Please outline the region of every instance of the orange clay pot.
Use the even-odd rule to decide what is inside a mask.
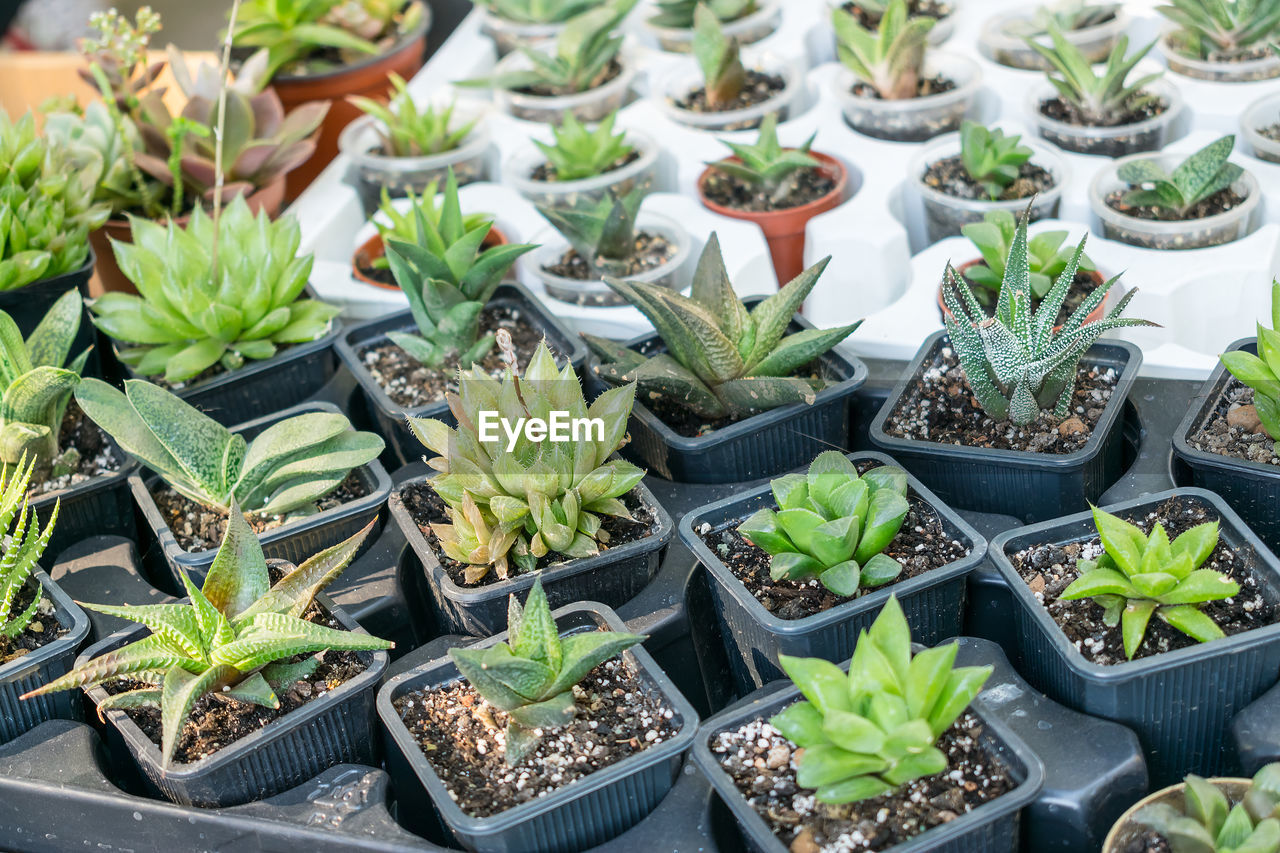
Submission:
[[[357,249],[352,258],[352,271],[354,278],[368,285],[389,290],[399,290],[398,286],[385,284],[370,277],[361,271],[361,267],[370,267],[375,260],[385,256],[385,245],[381,234],[375,233]],[[482,244],[482,251],[506,244],[509,242],[505,234],[495,227],[492,227]]]

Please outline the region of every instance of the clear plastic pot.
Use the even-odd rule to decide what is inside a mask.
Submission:
[[[675,100],[684,98],[704,85],[704,77],[694,62],[680,63],[661,78],[657,103],[661,110],[676,123],[698,130],[716,132],[724,132],[757,128],[768,114],[774,114],[781,123],[792,116],[794,102],[803,84],[803,75],[793,63],[768,55],[761,55],[755,63],[747,61],[747,69],[781,76],[784,80],[784,88],[777,94],[762,102],[743,109],[714,112],[696,112],[678,107]]]
[[[567,181],[541,181],[530,178],[535,169],[546,160],[540,149],[531,146],[512,157],[507,168],[506,182],[535,205],[559,208],[571,208],[584,201],[598,202],[612,189],[621,197],[642,186],[648,192],[655,182],[660,150],[653,138],[642,132],[627,129],[626,138],[640,156],[626,165],[603,174],[584,179]]]
[[[858,80],[848,68],[842,68],[835,78],[836,95],[847,123],[856,130],[871,137],[904,142],[923,141],[958,129],[966,113],[973,103],[981,84],[982,74],[977,62],[965,56],[943,52],[933,52],[927,56],[924,73],[929,77],[941,75],[955,82],[956,88],[938,94],[902,100],[886,100],[855,95],[852,90]]]
[[[509,20],[481,8],[481,32],[492,39],[499,57],[504,57],[516,50],[518,46],[540,41],[555,40],[565,28],[565,22],[553,23],[522,23]]]
[[[1247,107],[1241,118],[1241,131],[1255,157],[1263,160],[1280,163],[1280,140],[1266,136],[1261,133],[1262,129],[1280,125],[1280,93],[1273,93],[1256,100]]]
[[[1002,65],[1016,69],[1049,70],[1049,64],[1040,54],[1027,44],[1023,37],[1016,32],[1016,25],[1029,23],[1031,16],[1028,10],[998,14],[989,18],[982,27],[978,44],[983,55]],[[1081,51],[1090,62],[1099,62],[1106,59],[1118,38],[1128,26],[1128,18],[1121,10],[1112,19],[1094,26],[1065,32],[1064,37]],[[1036,39],[1049,46],[1050,40],[1046,33]],[[1015,31],[1010,31],[1010,25],[1015,25]]]
[[[1095,176],[1089,189],[1089,204],[1101,227],[1101,236],[1140,247],[1167,250],[1194,249],[1224,244],[1240,239],[1252,231],[1254,215],[1263,197],[1256,178],[1246,170],[1232,188],[1245,199],[1232,209],[1213,216],[1188,221],[1160,221],[1143,219],[1122,213],[1108,206],[1105,200],[1113,192],[1127,186],[1117,175],[1118,169],[1128,162],[1138,159],[1157,159],[1166,170],[1174,169],[1183,159],[1180,155],[1153,154],[1136,154],[1107,163]]]
[[[1271,79],[1280,76],[1280,57],[1269,52],[1264,56],[1242,61],[1212,61],[1188,56],[1178,51],[1171,41],[1176,32],[1163,34],[1158,43],[1170,70],[1191,78],[1220,82],[1247,82]]]
[[[571,112],[580,122],[598,122],[625,104],[635,72],[635,61],[624,53],[617,56],[622,69],[617,76],[602,85],[584,92],[553,96],[543,96],[502,89],[494,89],[494,99],[500,109],[515,118],[547,124],[560,124],[565,112]],[[499,62],[494,69],[495,74],[530,69],[532,62],[522,53],[512,53]]]
[[[567,303],[591,307],[609,307],[627,304],[624,300],[599,279],[576,279],[563,277],[550,272],[546,268],[557,263],[571,246],[557,234],[527,256],[531,271],[542,283],[550,297]],[[638,281],[669,287],[678,286],[678,274],[691,255],[691,242],[687,231],[675,221],[665,216],[641,212],[638,219],[637,231],[660,234],[676,246],[676,251],[670,260],[650,270],[625,276],[628,281]]]
[[[377,197],[384,186],[392,197],[404,197],[409,190],[420,194],[431,182],[442,182],[451,166],[460,185],[488,179],[486,163],[490,137],[484,122],[485,110],[483,106],[459,104],[453,117],[460,126],[476,119],[477,124],[455,149],[433,155],[405,157],[391,156],[379,153],[382,143],[377,118],[366,116],[351,123],[343,131],[339,139],[340,151],[351,159],[364,190]]]
[[[951,8],[943,17],[935,19],[936,23],[929,32],[928,39],[929,44],[936,46],[941,44],[951,37],[955,29],[955,10],[959,4],[958,0],[941,4]],[[824,20],[830,21],[830,13],[845,6],[848,0],[827,0],[828,14]],[[910,13],[910,3],[908,9]]]
[[[962,225],[982,221],[987,211],[1006,210],[1018,218],[1032,200],[1027,197],[1009,200],[965,199],[949,195],[926,185],[922,179],[929,166],[935,162],[960,155],[960,140],[958,134],[950,134],[924,147],[914,158],[909,172],[923,201],[927,236],[930,242],[960,234]],[[1034,151],[1030,162],[1047,170],[1053,178],[1053,186],[1041,192],[1036,196],[1031,209],[1031,221],[1056,217],[1064,187],[1069,175],[1069,169],[1064,159],[1050,147],[1024,138],[1022,142]]]
[[[1162,149],[1170,139],[1173,124],[1182,108],[1183,100],[1179,90],[1170,81],[1161,78],[1143,88],[1161,97],[1167,108],[1159,114],[1145,120],[1123,125],[1104,127],[1076,125],[1054,119],[1044,114],[1041,105],[1057,96],[1057,91],[1047,81],[1029,90],[1026,102],[1027,115],[1040,136],[1063,150],[1085,154],[1114,157]]]
[[[748,45],[759,41],[774,33],[781,21],[781,0],[760,0],[757,10],[736,20],[723,23],[722,27],[726,37],[736,37],[740,45]],[[693,28],[676,28],[655,26],[646,18],[644,26],[657,42],[661,50],[674,53],[692,53]]]

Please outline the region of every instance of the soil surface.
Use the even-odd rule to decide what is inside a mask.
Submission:
[[[554,166],[550,163],[545,161],[534,168],[529,177],[532,181],[545,182],[555,182],[559,180]],[[624,168],[639,159],[641,155],[639,151],[633,149],[627,154],[621,157],[597,174],[602,175]]]
[[[31,604],[36,594],[40,592],[41,600],[35,615],[24,631],[12,638],[0,636],[0,665],[4,665],[48,644],[67,633],[67,629],[58,622],[54,605],[43,593],[33,579],[29,579],[18,591],[9,610],[11,617],[22,614]]]
[[[629,260],[631,264],[627,270],[616,273],[617,277],[624,278],[655,269],[670,261],[676,254],[677,248],[675,244],[662,235],[644,231],[637,231],[635,235],[635,250]],[[599,274],[593,271],[592,265],[578,253],[576,249],[569,248],[562,256],[559,262],[543,268],[548,272],[563,278],[582,281],[591,281],[599,278]]]
[[[1200,426],[1188,435],[1188,444],[1198,450],[1263,464],[1280,466],[1280,455],[1276,451],[1276,442],[1266,435],[1254,405],[1254,391],[1233,377],[1229,377],[1226,386],[1216,402],[1213,410]]]
[[[809,168],[796,171],[790,179],[789,191],[780,200],[770,193],[735,176],[713,170],[703,185],[704,194],[708,200],[721,206],[748,212],[767,212],[795,208],[818,200],[830,194],[836,188],[836,181],[826,169]]]
[[[218,548],[221,543],[229,514],[224,510],[203,506],[181,495],[167,485],[161,478],[150,487],[150,492],[158,507],[163,519],[175,536],[179,546],[190,554]],[[338,487],[316,503],[319,511],[329,510],[366,496],[368,493],[356,469]],[[298,517],[287,515],[259,515],[248,511],[244,516],[252,529],[259,534],[282,526]]]
[[[568,725],[546,732],[539,745],[515,767],[507,766],[504,756],[507,714],[483,700],[465,680],[435,690],[407,693],[392,703],[454,800],[468,816],[483,817],[494,815],[571,785],[575,781],[670,739],[681,728],[674,712],[656,687],[641,680],[629,664],[616,658],[596,666],[574,690],[578,716]]]
[[[578,94],[596,89],[615,79],[622,71],[622,65],[615,57],[585,89],[580,90],[565,86],[550,86],[539,84],[513,90],[519,94],[543,97],[555,97]]]
[[[84,414],[73,398],[69,404],[60,429],[58,446],[64,451],[73,448],[79,455],[74,471],[51,478],[48,471],[34,473],[27,496],[34,497],[54,493],[86,482],[97,476],[110,474],[120,470],[125,461],[122,453],[113,448],[100,428]]]
[[[780,75],[766,73],[754,70],[747,70],[745,83],[739,95],[732,100],[714,106],[708,103],[705,86],[699,87],[690,92],[683,98],[672,99],[678,108],[698,113],[717,113],[744,109],[763,103],[782,92],[786,86],[785,78]]]
[[[407,408],[414,408],[444,401],[447,392],[458,390],[457,373],[461,366],[456,357],[449,359],[439,368],[428,368],[387,338],[380,337],[357,350],[357,356],[375,381],[395,404]],[[527,365],[538,345],[543,339],[543,331],[533,326],[519,309],[501,305],[489,305],[480,314],[480,329],[482,335],[502,328],[510,331],[520,366]],[[485,372],[497,379],[504,375],[505,366],[496,345],[479,365]],[[548,341],[548,345],[554,355],[562,361],[566,355]],[[400,330],[416,334],[416,326],[409,325]]]
[[[1280,123],[1256,129],[1258,133],[1263,136],[1274,141],[1280,141]]]
[[[1148,830],[1138,837],[1132,839],[1121,849],[1116,853],[1172,853],[1172,849],[1167,840],[1161,835],[1153,830]]]
[[[1077,559],[1094,559],[1103,551],[1100,540],[1096,537],[1079,542],[1036,546],[1011,555],[1010,561],[1077,650],[1089,661],[1105,666],[1126,662],[1120,626],[1110,627],[1103,624],[1103,607],[1090,599],[1065,601],[1057,598],[1078,576]],[[1236,551],[1220,539],[1218,546],[1200,568],[1213,570],[1232,577],[1240,586],[1242,592],[1231,598],[1207,603],[1200,608],[1229,636],[1277,622],[1277,605],[1262,596],[1262,586],[1253,568],[1257,558],[1251,551]],[[1155,520],[1163,524],[1171,540],[1189,528],[1219,518],[1212,508],[1196,500],[1175,497],[1140,515],[1121,513],[1123,517],[1149,533]],[[1198,645],[1197,641],[1166,624],[1157,616],[1153,616],[1134,660],[1182,648]]]
[[[1055,325],[1062,325],[1099,285],[1097,279],[1090,273],[1078,270],[1055,320]],[[974,283],[965,276],[976,298],[990,313],[994,313],[999,293]],[[1039,300],[1033,299],[1033,307],[1038,310]]]
[[[363,275],[369,279],[383,285],[390,287],[399,287],[392,272],[389,268],[381,268],[373,266],[372,263],[364,263],[357,260],[356,265],[357,270]]]
[[[889,850],[930,829],[949,822],[1017,787],[1002,759],[980,742],[984,724],[974,715],[966,712],[942,735],[937,744],[949,760],[947,771],[906,783],[893,792],[851,804],[831,805],[816,802],[813,790],[798,786],[794,745],[764,720],[754,720],[734,730],[720,732],[712,742],[711,749],[744,797],[783,843],[794,853],[840,853]]]
[[[1087,116],[1074,105],[1065,101],[1060,97],[1054,97],[1041,102],[1039,108],[1041,113],[1047,117],[1063,123],[1084,127],[1114,127],[1134,124],[1148,120],[1164,113],[1170,105],[1163,99],[1158,99],[1147,103],[1135,109],[1127,109],[1107,116],[1105,121],[1098,122]]]
[[[1147,206],[1135,206],[1125,203],[1124,197],[1129,190],[1123,189],[1114,191],[1105,197],[1106,205],[1120,213],[1145,220],[1162,221],[1191,221],[1205,218],[1227,212],[1244,202],[1246,197],[1228,187],[1195,204],[1184,216],[1170,209]]]
[[[920,79],[916,97],[926,97],[947,92],[957,88],[955,81],[940,74],[931,78]],[[859,81],[852,86],[851,93],[857,97],[879,100],[881,97],[878,91],[868,83]]]
[[[908,0],[907,5],[908,16],[913,17],[921,16],[937,19],[945,18],[954,12],[952,4],[935,0]],[[842,9],[853,16],[863,28],[871,30],[878,30],[881,15],[876,15],[851,2],[843,4]]]
[[[447,556],[440,547],[439,540],[431,528],[432,524],[448,523],[445,504],[427,481],[402,487],[399,491],[405,506],[443,568],[456,585],[477,588],[501,581],[494,572],[489,572],[478,583],[468,585],[465,581],[465,566]],[[607,536],[607,542],[600,545],[601,553],[627,543],[644,539],[653,534],[656,524],[656,517],[652,509],[645,505],[634,490],[621,498],[635,520],[629,520],[615,516],[601,516],[601,529]],[[538,560],[536,570],[542,570],[571,560],[556,552],[550,552]]]
[[[1232,51],[1210,50],[1206,56],[1201,57],[1198,53],[1182,51],[1176,39],[1172,42],[1175,48],[1179,48],[1178,52],[1187,57],[1213,63],[1237,63],[1250,62],[1271,57],[1273,55],[1271,51],[1265,44],[1252,46],[1244,49]]]
[[[921,178],[925,186],[950,196],[967,200],[988,201],[992,200],[985,189],[977,182],[972,179],[958,155],[940,160],[930,164]],[[1040,194],[1054,187],[1055,182],[1051,172],[1029,161],[1019,167],[1018,178],[1003,189],[997,200],[1016,200]]]
[[[770,578],[770,555],[762,549],[746,541],[737,530],[739,519],[717,530],[704,523],[697,533],[709,547],[768,611],[783,619],[800,619],[829,609],[852,599],[831,592],[816,579],[801,581],[785,579],[775,581]],[[903,571],[894,581],[881,587],[859,589],[855,599],[880,588],[891,588],[894,584],[963,558],[970,552],[961,542],[947,536],[937,512],[913,494],[909,493],[910,508],[901,528],[884,552],[903,566]],[[859,464],[860,473],[878,466],[874,464]]]
[[[982,410],[968,388],[956,354],[949,344],[943,344],[935,353],[934,359],[908,387],[898,406],[885,422],[884,428],[888,435],[943,444],[1018,450],[1057,454],[1071,453],[1086,446],[1119,380],[1116,369],[1081,362],[1068,418],[1058,418],[1049,410],[1042,410],[1040,417],[1027,426],[1017,427],[1007,420],[995,421]]]

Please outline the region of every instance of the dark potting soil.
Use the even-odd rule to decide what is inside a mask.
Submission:
[[[1069,639],[1087,660],[1104,666],[1126,662],[1120,626],[1110,627],[1103,624],[1103,607],[1089,599],[1066,601],[1057,598],[1078,576],[1077,558],[1094,559],[1103,551],[1099,538],[1061,545],[1047,544],[1026,549],[1011,556],[1011,562],[1035,595]],[[1200,568],[1213,570],[1229,576],[1241,586],[1239,595],[1205,604],[1201,609],[1229,636],[1275,623],[1280,615],[1275,602],[1267,601],[1253,567],[1255,559],[1249,552],[1237,552],[1221,540],[1215,550]],[[1175,497],[1142,514],[1122,513],[1123,517],[1149,533],[1155,520],[1161,521],[1171,540],[1194,525],[1218,519],[1216,512],[1199,501]],[[1196,645],[1197,641],[1170,626],[1156,616],[1151,619],[1144,639],[1133,659],[1137,659]]]
[[[940,74],[931,78],[924,78],[920,80],[916,97],[926,97],[947,92],[957,88],[955,81]],[[878,100],[882,97],[875,88],[867,83],[859,81],[851,87],[851,93],[858,97]]]
[[[356,268],[363,275],[369,279],[383,285],[390,287],[399,287],[392,272],[389,268],[382,268],[376,267],[371,263],[365,263],[362,259],[356,261]]]
[[[1125,846],[1116,853],[1172,853],[1172,848],[1164,837],[1153,830],[1147,830],[1137,837],[1131,838]]]
[[[1210,415],[1188,437],[1188,444],[1197,450],[1268,465],[1280,465],[1280,455],[1276,453],[1275,442],[1266,434],[1254,404],[1254,390],[1230,376]]]
[[[952,197],[968,200],[988,201],[992,200],[983,187],[972,179],[958,155],[940,160],[930,164],[921,178],[925,186]],[[1019,167],[1018,177],[1002,191],[997,200],[1016,200],[1040,194],[1054,187],[1055,181],[1051,172],[1029,161]]]
[[[1055,320],[1055,325],[1062,325],[1100,284],[1092,273],[1077,271]],[[971,289],[977,299],[990,313],[994,313],[999,293],[969,281]],[[1038,309],[1039,300],[1033,299],[1033,307]]]
[[[1071,125],[1083,127],[1115,127],[1139,123],[1153,118],[1166,112],[1169,105],[1164,99],[1158,99],[1144,104],[1135,109],[1131,108],[1108,115],[1102,120],[1086,114],[1074,105],[1065,101],[1060,97],[1054,97],[1041,102],[1039,106],[1040,112],[1048,118]]]
[[[49,469],[34,472],[27,496],[34,497],[54,493],[86,482],[97,476],[107,475],[120,470],[124,463],[123,456],[107,442],[105,434],[93,421],[86,417],[73,398],[67,408],[59,433],[59,446],[64,452],[73,448],[78,455],[74,470],[54,477]]]
[[[738,531],[738,520],[716,530],[705,524],[696,533],[768,611],[783,619],[799,619],[819,613],[875,590],[861,588],[853,598],[835,595],[817,580],[799,581],[784,579],[775,581],[770,578],[770,556],[766,551],[746,541]],[[909,497],[909,511],[900,530],[884,553],[902,564],[903,570],[899,577],[884,588],[964,558],[970,551],[962,543],[948,536],[936,512],[912,493]],[[858,466],[861,473],[878,465],[864,463]]]
[[[1257,132],[1266,138],[1276,141],[1280,141],[1280,123],[1265,127],[1259,128],[1258,127]]]
[[[460,366],[456,357],[449,359],[439,368],[428,368],[388,339],[381,337],[357,350],[358,357],[375,381],[396,405],[413,408],[443,401],[447,392],[457,390],[457,373]],[[502,305],[489,305],[480,314],[480,328],[482,334],[505,328],[511,333],[519,364],[526,366],[545,334],[529,322],[518,309]],[[485,372],[496,378],[501,377],[506,369],[496,346],[479,364]],[[563,360],[566,355],[548,341],[549,347],[557,358]],[[417,334],[416,327],[409,326],[402,330]]]
[[[532,181],[545,182],[554,182],[559,180],[555,168],[551,163],[544,161],[534,168],[529,177]],[[598,174],[603,175],[623,168],[640,159],[641,155],[639,151],[633,149],[627,154],[619,158]]]
[[[598,665],[573,689],[578,713],[570,724],[547,732],[536,748],[513,768],[504,760],[506,714],[483,699],[463,680],[432,690],[407,693],[392,703],[454,800],[468,816],[487,817],[547,795],[593,773],[670,739],[679,730],[673,711],[657,688],[640,680],[630,664],[616,658]]]
[[[644,405],[665,424],[680,436],[691,438],[700,437],[737,422],[734,418],[707,418],[699,415],[664,398],[658,398],[645,401]]]
[[[830,194],[836,188],[836,181],[826,169],[809,168],[796,171],[789,181],[788,192],[780,198],[758,186],[753,185],[735,176],[713,170],[702,185],[706,198],[717,205],[747,212],[766,212],[789,209],[802,206],[818,200]]]
[[[164,521],[173,533],[179,546],[189,553],[197,553],[217,548],[221,543],[229,515],[226,511],[201,505],[179,494],[160,479],[150,487],[150,493],[158,508]],[[318,511],[329,510],[366,496],[368,491],[355,470],[338,487],[316,503]],[[294,520],[296,516],[282,515],[261,516],[248,511],[244,516],[252,529],[259,535]]]
[[[520,94],[542,97],[557,97],[576,94],[593,90],[608,83],[617,77],[622,71],[622,65],[615,57],[584,89],[579,90],[564,86],[550,86],[538,84],[513,90]]]
[[[1128,190],[1122,189],[1111,192],[1105,199],[1107,206],[1123,214],[1146,220],[1161,221],[1191,221],[1205,218],[1227,212],[1244,202],[1246,197],[1229,187],[1217,192],[1193,206],[1185,215],[1179,216],[1176,212],[1163,208],[1129,205],[1123,200]]]
[[[908,0],[906,5],[909,17],[928,17],[936,19],[942,19],[952,14],[953,10],[952,4],[935,0]],[[871,30],[878,30],[881,17],[851,2],[842,5],[842,10],[852,15],[863,28]]]
[[[922,365],[922,371],[908,387],[895,411],[887,418],[884,427],[887,434],[895,437],[971,447],[1020,450],[1054,454],[1068,454],[1086,446],[1116,386],[1118,374],[1114,368],[1082,363],[1078,366],[1077,380],[1068,417],[1059,419],[1049,410],[1042,410],[1040,417],[1027,426],[1019,427],[1008,421],[994,421],[980,407],[968,387],[954,350],[948,343],[936,351],[932,364]]]
[[[447,556],[441,547],[431,525],[447,523],[446,507],[429,482],[413,484],[400,488],[399,492],[406,508],[441,565],[456,585],[477,588],[501,581],[491,570],[477,584],[465,584],[465,566]],[[653,534],[656,518],[653,510],[644,504],[633,490],[621,498],[634,520],[629,520],[615,516],[601,516],[601,529],[608,537],[607,543],[600,544],[601,553],[630,542],[642,540]],[[557,552],[550,552],[538,560],[536,570],[542,570],[570,560]]]
[[[780,75],[766,73],[754,70],[747,70],[745,83],[739,95],[730,101],[714,105],[708,104],[705,87],[700,87],[690,92],[683,98],[672,99],[678,108],[698,113],[715,113],[741,110],[763,103],[783,91],[786,86],[786,80]]]
[[[670,261],[676,254],[677,248],[675,244],[660,234],[640,230],[635,233],[635,249],[630,259],[630,267],[626,270],[615,273],[618,277],[625,278],[655,269]],[[593,270],[591,264],[578,253],[576,249],[569,248],[562,256],[559,262],[543,268],[549,273],[567,279],[582,281],[591,281],[600,277]]]
[[[930,829],[949,822],[1017,787],[1002,759],[981,742],[983,723],[971,713],[965,713],[941,736],[937,745],[948,758],[948,770],[906,783],[891,793],[849,804],[833,805],[816,802],[813,789],[801,788],[797,782],[796,747],[763,719],[754,720],[736,729],[719,733],[710,747],[743,796],[791,853],[825,853],[829,851],[880,851],[896,847]]]
[[[67,629],[58,622],[54,605],[33,579],[29,579],[15,595],[9,611],[11,616],[16,616],[25,612],[38,593],[42,597],[35,615],[22,632],[12,638],[0,636],[0,666],[22,657],[54,641],[66,633]]]

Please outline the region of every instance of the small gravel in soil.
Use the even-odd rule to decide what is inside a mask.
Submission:
[[[529,175],[530,180],[541,182],[555,182],[559,180],[554,166],[549,162],[544,161],[534,168],[533,172]],[[639,151],[633,149],[627,154],[620,158],[603,170],[599,174],[604,175],[623,168],[639,159],[641,155]]]
[[[1280,141],[1280,123],[1264,127],[1258,128],[1257,132],[1266,138],[1276,141]]]
[[[1104,551],[1099,538],[1095,537],[1063,545],[1047,544],[1025,549],[1010,556],[1012,563],[1037,598],[1081,654],[1092,663],[1111,665],[1126,662],[1120,626],[1110,627],[1102,623],[1103,607],[1090,599],[1064,601],[1058,597],[1078,576],[1077,559],[1094,559]],[[1230,636],[1277,622],[1277,604],[1263,597],[1263,587],[1253,569],[1257,557],[1251,550],[1235,550],[1220,539],[1218,546],[1200,568],[1217,571],[1236,580],[1242,591],[1234,597],[1205,604],[1201,609]],[[1189,528],[1218,518],[1212,508],[1195,499],[1174,497],[1140,516],[1121,512],[1121,516],[1149,533],[1155,520],[1163,524],[1171,540]],[[1135,660],[1194,645],[1198,642],[1157,618],[1151,619],[1144,639],[1134,656]]]
[[[1055,320],[1055,325],[1062,325],[1101,283],[1092,272],[1077,271]],[[975,283],[968,279],[963,270],[957,269],[969,282],[972,291],[979,302],[989,313],[994,314],[998,293]],[[1033,309],[1038,310],[1039,300],[1033,298]]]
[[[579,90],[561,86],[549,86],[537,84],[531,86],[513,90],[519,94],[543,97],[556,97],[579,94]],[[613,59],[582,91],[584,92],[596,89],[615,79],[622,71],[622,66],[617,59]]]
[[[0,636],[0,666],[26,655],[52,642],[67,633],[67,629],[58,622],[55,608],[51,600],[41,591],[41,600],[33,619],[21,633],[12,638]],[[30,605],[39,589],[34,580],[29,579],[15,595],[10,610],[11,616],[16,616],[25,612]]]
[[[507,714],[484,701],[466,681],[431,690],[410,692],[394,700],[393,705],[454,800],[468,816],[487,817],[557,791],[586,776],[669,740],[683,725],[655,686],[640,679],[629,663],[616,658],[598,665],[574,690],[578,716],[569,724],[546,733],[538,746],[513,769],[504,760]]]
[[[1114,368],[1081,363],[1078,368],[1077,381],[1068,418],[1058,418],[1049,410],[1042,410],[1040,417],[1027,426],[1019,427],[1008,421],[993,421],[980,407],[968,388],[954,350],[945,343],[907,389],[897,407],[885,422],[885,433],[896,437],[972,447],[985,447],[1057,454],[1071,453],[1085,446],[1111,398],[1119,376]]]
[[[635,249],[630,259],[630,268],[614,274],[624,278],[658,268],[673,258],[677,248],[675,244],[662,235],[645,231],[638,231],[635,236]],[[590,264],[574,249],[570,248],[563,255],[558,263],[545,267],[547,272],[563,278],[581,281],[591,281],[599,278],[599,274],[593,271]]]
[[[980,742],[984,724],[972,713],[964,713],[937,743],[948,759],[947,771],[908,782],[893,792],[851,804],[831,805],[817,802],[813,790],[797,785],[797,748],[764,720],[753,720],[734,730],[719,732],[711,743],[711,749],[749,804],[762,817],[780,841],[795,853],[851,853],[855,851],[878,851],[893,848],[930,829],[949,822],[1017,787],[1003,760]]]
[[[75,471],[53,478],[46,478],[34,483],[28,490],[28,498],[54,493],[86,482],[97,476],[110,474],[119,470],[125,462],[119,453],[112,448],[101,429],[92,421],[86,417],[73,399],[69,404],[59,433],[59,447],[65,450],[73,447],[80,455]],[[38,471],[31,479],[36,480],[40,477]]]
[[[1188,437],[1188,443],[1193,449],[1262,464],[1280,466],[1280,456],[1276,452],[1276,442],[1265,434],[1254,406],[1254,390],[1230,376],[1211,413]]]
[[[1105,197],[1106,205],[1117,212],[1145,220],[1160,221],[1183,221],[1188,222],[1224,213],[1231,210],[1245,201],[1246,197],[1229,187],[1217,192],[1193,206],[1186,214],[1181,216],[1169,209],[1146,206],[1133,206],[1125,203],[1124,198],[1129,190],[1123,189],[1114,191]]]
[[[788,191],[780,198],[735,176],[713,170],[702,187],[707,199],[716,204],[738,210],[750,212],[767,212],[795,208],[825,197],[835,189],[836,182],[825,169],[810,168],[800,170],[793,174]]]
[[[1168,102],[1159,98],[1144,104],[1135,109],[1131,108],[1109,114],[1100,121],[1094,116],[1086,116],[1078,107],[1065,101],[1060,96],[1041,101],[1039,106],[1040,112],[1047,117],[1063,123],[1084,127],[1115,127],[1133,124],[1148,120],[1164,113],[1169,107]],[[1148,94],[1145,89],[1139,95]]]
[[[947,92],[957,88],[957,84],[949,78],[939,75],[934,77],[921,79],[915,97],[926,97]],[[851,87],[851,93],[857,97],[879,100],[881,96],[874,87],[867,83],[859,81]]]
[[[949,16],[953,11],[953,5],[939,0],[908,0],[906,5],[909,17],[927,17],[939,19]],[[843,11],[853,15],[859,24],[866,29],[877,31],[882,16],[876,15],[853,3],[848,2],[842,5]]]
[[[376,341],[359,349],[356,355],[375,381],[395,404],[407,408],[413,408],[443,401],[447,392],[457,390],[457,372],[460,366],[456,358],[449,359],[439,368],[426,367],[388,339],[379,337]],[[511,333],[519,364],[527,365],[538,344],[543,340],[543,332],[531,325],[519,309],[498,305],[482,309],[480,320],[480,334],[491,333],[502,327]],[[502,377],[506,368],[496,347],[481,362],[481,368],[496,379]],[[548,341],[553,354],[562,362],[566,356]],[[418,334],[415,326],[407,326],[402,331]]]
[[[179,494],[160,479],[149,489],[163,519],[175,536],[179,546],[191,554],[217,548],[221,543],[229,514],[225,511],[201,505]],[[323,511],[335,508],[363,497],[368,493],[356,469],[338,487],[316,503],[317,511]],[[260,534],[296,520],[297,516],[277,515],[263,516],[250,512],[244,515],[252,530]]]
[[[1172,848],[1164,837],[1153,830],[1148,830],[1138,837],[1130,839],[1128,843],[1116,853],[1173,853]]]
[[[925,186],[952,197],[969,200],[992,201],[985,189],[970,177],[958,155],[937,161],[929,165],[921,179]],[[1019,166],[1018,177],[1003,190],[997,200],[1001,201],[1028,198],[1054,188],[1055,182],[1052,173],[1030,161]]]
[[[754,70],[747,70],[745,84],[737,97],[730,101],[712,106],[707,101],[705,87],[698,87],[683,98],[672,99],[676,106],[682,109],[698,113],[717,113],[744,109],[763,103],[784,90],[786,85],[785,79],[780,75],[766,73]]]

